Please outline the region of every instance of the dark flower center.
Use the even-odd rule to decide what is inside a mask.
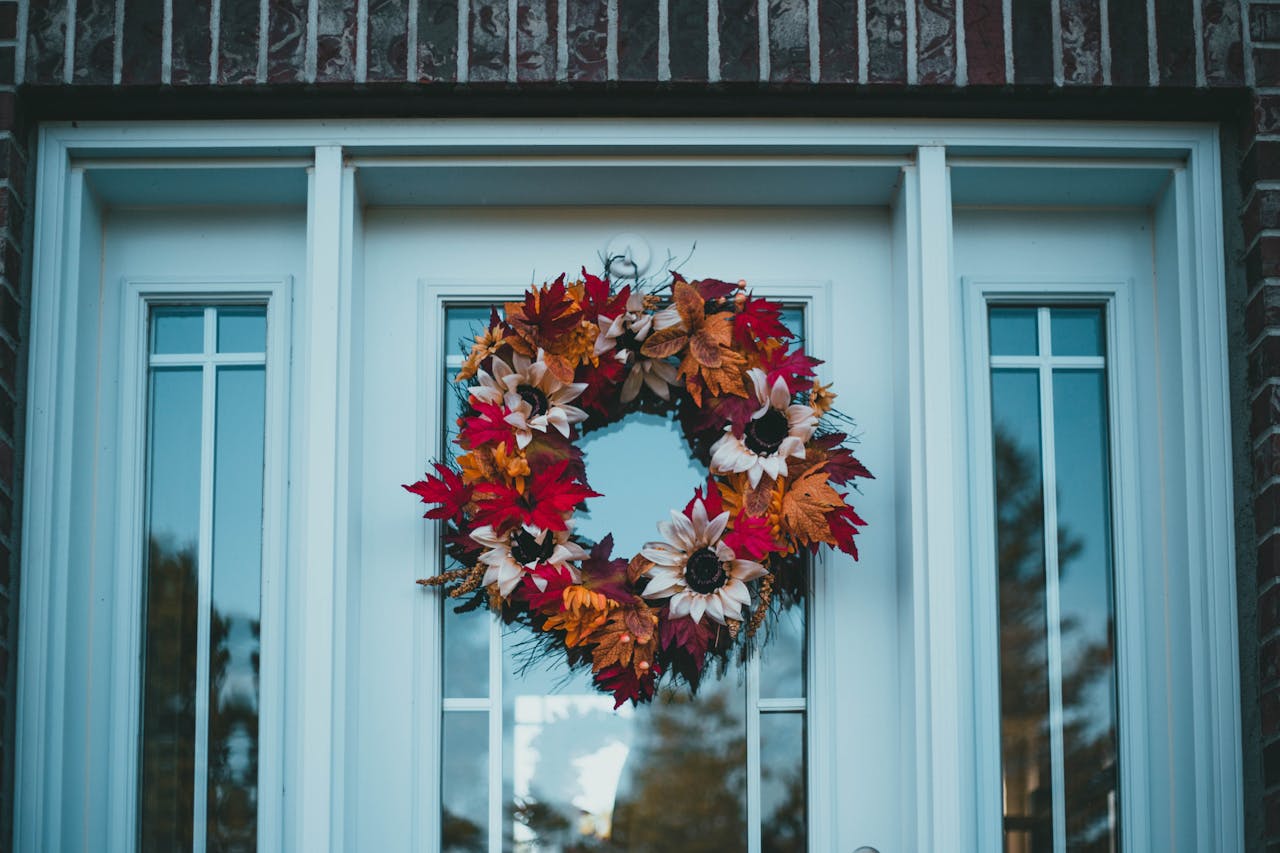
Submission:
[[[759,455],[768,456],[776,452],[789,433],[789,427],[787,415],[771,406],[764,415],[748,423],[744,436],[744,442],[748,449]]]
[[[695,552],[688,558],[685,569],[685,581],[689,588],[700,594],[708,594],[724,586],[728,579],[721,562],[715,552],[708,548],[704,548]]]
[[[554,536],[550,533],[544,533],[541,542],[526,530],[520,529],[512,535],[510,548],[512,556],[522,565],[545,562],[552,555],[555,545]]]
[[[548,410],[548,400],[545,394],[537,387],[525,384],[521,384],[516,388],[517,393],[530,407],[533,417],[544,415]]]

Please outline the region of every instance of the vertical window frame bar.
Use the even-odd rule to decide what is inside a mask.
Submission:
[[[217,369],[208,358],[216,349],[216,308],[205,305],[203,312],[201,447],[201,470],[197,564],[197,649],[195,694],[196,712],[192,828],[193,826],[192,853],[205,853],[208,829],[208,760],[212,578],[214,457]]]

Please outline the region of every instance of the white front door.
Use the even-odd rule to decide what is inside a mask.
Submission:
[[[890,221],[887,211],[844,208],[541,208],[369,209],[363,213],[362,303],[360,461],[361,558],[351,575],[354,651],[347,687],[348,775],[347,835],[351,849],[430,849],[438,838],[446,850],[650,850],[660,843],[688,850],[900,849],[903,810],[902,713],[893,527],[895,437],[890,364]],[[871,525],[860,539],[861,562],[830,553],[817,560],[808,617],[797,609],[784,618],[761,660],[709,680],[692,702],[680,695],[639,708],[611,709],[612,701],[561,670],[517,672],[521,631],[505,632],[483,611],[459,614],[413,582],[439,570],[430,526],[398,484],[412,482],[445,447],[442,437],[455,415],[450,377],[484,307],[565,272],[600,271],[602,253],[614,237],[636,234],[651,248],[655,275],[670,254],[685,276],[747,280],[757,293],[783,300],[840,396],[837,406],[857,420],[861,457],[876,475],[855,505]],[[704,476],[693,469],[678,431],[647,415],[584,439],[590,483],[605,495],[579,530],[595,539],[612,530],[624,555],[634,553],[672,508],[685,505]]]

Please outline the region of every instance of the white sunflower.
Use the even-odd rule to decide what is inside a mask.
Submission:
[[[600,356],[615,348],[618,339],[628,337],[636,343],[644,342],[653,328],[653,315],[645,310],[643,293],[633,292],[629,297],[624,311],[612,319],[602,315],[597,318],[599,332],[594,347],[595,356]],[[615,352],[615,358],[625,363],[630,355],[629,349],[620,349]]]
[[[510,595],[527,571],[541,565],[567,569],[576,584],[580,579],[579,571],[570,563],[588,558],[586,551],[570,538],[571,531],[548,531],[529,525],[516,528],[506,535],[498,536],[492,526],[486,525],[471,532],[471,538],[486,548],[479,561],[487,567],[482,583],[485,587],[497,582],[501,594],[504,598]],[[545,591],[546,580],[535,575],[534,580],[540,591]]]
[[[565,437],[569,436],[570,426],[587,418],[586,411],[568,404],[586,389],[586,383],[563,383],[550,372],[540,353],[535,361],[516,353],[511,366],[496,356],[492,359],[492,375],[482,370],[477,371],[478,385],[471,386],[470,395],[481,402],[505,405],[509,412],[504,420],[515,429],[518,448],[524,449],[533,439],[533,430],[544,432],[552,425]]]
[[[703,500],[696,500],[690,517],[673,510],[671,522],[659,522],[659,530],[667,542],[647,542],[640,553],[655,564],[646,572],[650,580],[643,596],[647,598],[668,598],[671,617],[686,616],[699,623],[704,615],[723,625],[730,618],[741,621],[744,617],[742,608],[751,606],[751,597],[746,583],[766,574],[765,566],[755,561],[737,559],[734,551],[721,540],[730,515],[726,511],[709,521]]]
[[[762,405],[746,426],[741,436],[736,435],[728,425],[725,433],[711,448],[711,469],[713,473],[746,473],[753,489],[765,473],[776,479],[787,473],[787,457],[805,458],[805,447],[819,420],[811,406],[790,403],[791,395],[784,379],[779,377],[770,389],[765,372],[759,368],[753,368],[746,373],[752,382],[754,398]]]
[[[677,366],[664,359],[654,359],[639,355],[638,349],[630,346],[617,348],[618,338],[629,339],[635,344],[642,343],[655,328],[655,315],[645,311],[643,293],[632,293],[628,300],[626,311],[612,319],[601,316],[596,320],[600,330],[594,348],[595,356],[601,356],[613,349],[616,360],[630,367],[622,386],[620,398],[624,404],[635,399],[643,384],[665,401],[670,399],[669,387],[678,384]]]

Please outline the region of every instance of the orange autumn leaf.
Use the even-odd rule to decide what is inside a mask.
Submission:
[[[564,609],[546,620],[544,630],[562,630],[566,632],[565,644],[569,647],[575,647],[587,641],[590,636],[608,620],[610,612],[617,607],[616,603],[599,593],[594,592],[581,585],[574,585],[566,588],[563,594]]]
[[[612,614],[606,623],[590,640],[596,644],[592,652],[593,671],[597,672],[609,666],[648,668],[656,651],[658,616],[646,605],[622,609]]]
[[[793,536],[805,543],[820,543],[835,544],[825,514],[844,505],[843,499],[827,482],[828,474],[821,470],[821,465],[814,465],[788,484],[782,498],[782,516],[783,524]]]

